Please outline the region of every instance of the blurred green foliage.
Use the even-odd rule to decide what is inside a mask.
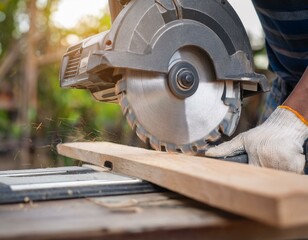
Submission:
[[[10,46],[10,44],[13,38],[14,33],[16,28],[15,19],[14,19],[18,4],[18,1],[14,0],[3,0],[1,1],[0,2],[0,30],[1,28],[0,35],[0,56],[3,55]]]
[[[130,131],[122,115],[119,105],[96,102],[89,92],[85,90],[61,89],[59,82],[60,59],[58,61],[40,66],[38,70],[38,105],[37,109],[29,109],[28,113],[32,119],[31,132],[31,140],[34,154],[37,148],[45,148],[48,155],[53,154],[51,158],[61,160],[66,164],[71,164],[70,160],[58,157],[55,153],[55,147],[57,143],[72,141],[99,141],[106,140],[116,142],[126,141],[122,137],[129,135]],[[89,16],[84,18],[72,29],[66,29],[56,26],[51,19],[52,14],[57,8],[59,1],[47,0],[45,1],[37,1],[45,4],[37,4],[37,35],[39,39],[36,51],[38,57],[63,48],[63,55],[69,44],[68,38],[72,36],[82,39],[106,30],[110,28],[110,18],[107,11],[103,10],[101,17]],[[22,44],[27,34],[26,26],[29,22],[29,15],[27,7],[27,1],[1,0],[0,5],[0,64],[14,45],[11,43]],[[25,126],[19,121],[18,102],[14,110],[0,109],[0,141],[22,141],[21,132]],[[2,93],[1,89],[6,89],[12,94],[15,101],[19,101],[22,88],[22,77],[24,65],[23,55],[27,50],[21,48],[21,52],[13,67],[4,79],[0,79],[0,97]],[[19,149],[12,149],[15,153]],[[17,143],[16,147],[21,145]]]

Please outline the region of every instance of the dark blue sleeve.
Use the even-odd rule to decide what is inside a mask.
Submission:
[[[308,65],[308,0],[298,0],[294,1],[288,0],[253,0],[254,5],[264,30],[266,41],[266,46],[270,64],[270,69],[279,75],[283,80],[297,83]]]

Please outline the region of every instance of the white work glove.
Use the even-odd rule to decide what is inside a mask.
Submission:
[[[303,153],[303,146],[305,141],[308,137],[308,126],[293,112],[284,108],[277,108],[263,124],[255,128],[240,134],[230,141],[209,149],[205,154],[206,156],[213,157],[217,157],[234,156],[246,152],[248,153],[249,164],[257,166],[272,168],[286,171],[290,171],[302,174],[304,173],[305,160],[305,156]]]

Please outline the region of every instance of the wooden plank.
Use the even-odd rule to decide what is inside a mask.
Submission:
[[[219,161],[203,157],[198,157],[188,156],[181,154],[171,154],[103,142],[88,143],[71,143],[58,145],[58,153],[79,160],[101,166],[112,164],[112,170],[116,172],[144,179],[166,188],[207,204],[269,224],[281,227],[287,227],[308,224],[308,177],[285,172],[234,163]]]

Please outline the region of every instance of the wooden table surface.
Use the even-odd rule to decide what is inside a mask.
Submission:
[[[280,229],[269,227],[241,217],[212,208],[171,192],[157,193],[133,195],[53,201],[37,202],[25,204],[0,205],[0,239],[116,239],[189,239],[298,239],[308,238],[308,226],[286,229]]]

